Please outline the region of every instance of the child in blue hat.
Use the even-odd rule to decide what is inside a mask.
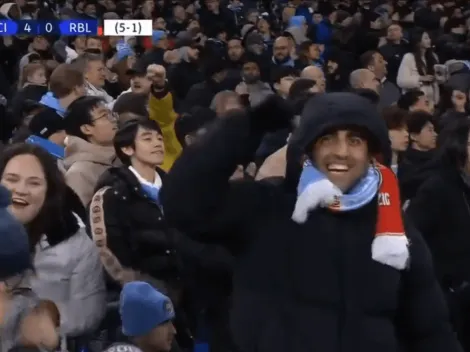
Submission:
[[[125,344],[126,350],[131,351],[141,351],[152,350],[162,352],[166,352],[170,351],[176,334],[176,330],[172,322],[175,317],[175,313],[173,305],[170,299],[158,291],[149,284],[141,281],[135,281],[125,284],[121,292],[120,301],[120,312],[122,323],[122,331],[125,336],[129,337],[136,346]],[[120,350],[119,346],[113,345],[107,351]]]

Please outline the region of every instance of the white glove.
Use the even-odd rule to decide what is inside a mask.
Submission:
[[[302,193],[298,197],[291,219],[298,223],[305,223],[308,217],[309,212],[319,207],[327,207],[335,203],[336,199],[343,194],[331,181],[325,179],[308,185]]]

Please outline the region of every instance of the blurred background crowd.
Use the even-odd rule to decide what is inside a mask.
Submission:
[[[150,282],[175,303],[177,342],[172,349],[208,348],[212,351],[236,351],[228,325],[230,307],[233,255],[219,244],[201,244],[170,227],[158,202],[158,190],[181,151],[202,137],[210,124],[229,110],[252,108],[273,94],[284,98],[298,116],[310,96],[327,92],[354,91],[374,101],[387,124],[392,149],[391,164],[398,177],[405,206],[426,238],[434,256],[438,279],[445,290],[462,290],[468,287],[470,247],[466,234],[470,225],[470,180],[460,175],[462,154],[466,159],[470,78],[470,3],[465,0],[294,0],[290,1],[220,0],[43,0],[33,1],[19,0],[0,4],[0,15],[8,19],[152,19],[154,31],[151,37],[81,37],[17,36],[0,38],[0,136],[3,146],[0,155],[0,182],[12,192],[13,215],[26,226],[36,275],[26,281],[35,293],[53,303],[62,317],[60,324],[64,349],[98,351],[119,338],[120,319],[116,305],[122,286],[132,278]],[[237,169],[232,178],[270,179],[273,183],[286,176],[286,143],[292,131],[286,130],[266,134],[255,154]],[[456,331],[469,349],[467,315],[470,300],[450,299]],[[145,181],[148,169],[158,168],[158,182]],[[442,152],[436,162],[436,146],[442,138]],[[436,235],[443,234],[453,238],[451,245]]]

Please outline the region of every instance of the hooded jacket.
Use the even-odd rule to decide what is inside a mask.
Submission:
[[[68,135],[66,144],[65,153],[64,166],[66,170],[65,177],[68,186],[73,189],[80,199],[85,207],[90,202],[94,192],[94,188],[102,174],[109,168],[118,162],[113,147],[105,147],[92,144],[78,137]]]
[[[167,221],[186,233],[197,235],[200,240],[223,243],[236,255],[231,326],[235,341],[241,351],[274,352],[288,351],[397,352],[407,351],[422,352],[460,352],[461,348],[451,330],[444,300],[433,274],[430,255],[419,233],[406,223],[406,232],[412,243],[410,268],[403,272],[371,260],[371,247],[377,214],[377,197],[365,206],[352,212],[338,214],[324,209],[312,211],[306,223],[299,224],[290,220],[297,197],[296,192],[288,187],[250,180],[228,181],[236,166],[252,154],[258,145],[264,132],[287,126],[285,120],[293,118],[276,96],[248,113],[239,112],[218,121],[200,142],[185,149],[170,171],[160,194]],[[327,129],[353,124],[367,129],[378,143],[373,145],[377,152],[387,153],[389,148],[387,130],[374,105],[351,92],[317,95],[305,108],[300,126],[289,142],[288,164],[300,165],[305,149]],[[296,184],[299,178],[299,168],[292,166],[291,181]]]
[[[106,292],[102,266],[97,248],[87,234],[83,224],[66,204],[67,209],[60,224],[55,224],[46,234],[41,237],[35,247],[33,261],[36,274],[30,280],[33,291],[42,299],[54,301],[61,317],[60,331],[63,336],[78,336],[93,332],[98,326],[105,314]]]

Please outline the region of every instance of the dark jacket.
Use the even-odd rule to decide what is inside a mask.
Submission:
[[[435,173],[435,163],[433,159],[435,154],[434,151],[428,151],[426,152],[417,150],[412,148],[409,148],[403,155],[399,162],[398,171],[398,177],[400,188],[402,201],[410,200],[414,197],[418,190],[425,181]]]
[[[180,100],[184,100],[190,89],[194,85],[203,81],[204,81],[204,76],[202,72],[198,67],[198,62],[188,62],[184,61],[169,68],[168,77],[169,82],[175,94],[176,98]]]
[[[129,268],[157,279],[173,288],[180,288],[183,284],[181,278],[183,274],[188,273],[183,265],[187,263],[192,270],[201,269],[219,272],[230,272],[230,255],[221,247],[202,244],[194,241],[168,226],[160,206],[149,199],[142,189],[135,175],[126,167],[110,168],[102,177],[97,186],[97,190],[107,186],[111,188],[103,195],[103,207],[107,237],[107,246],[124,267]],[[164,183],[165,174],[162,170],[157,169]],[[110,287],[119,288],[113,283],[109,283]]]
[[[396,84],[397,75],[403,56],[409,51],[407,43],[403,41],[399,44],[394,44],[389,42],[379,48],[379,51],[387,62],[387,79],[392,83]]]
[[[11,129],[17,128],[22,124],[23,118],[29,110],[32,110],[37,107],[36,105],[47,92],[48,90],[46,86],[29,85],[19,90],[13,97],[9,103],[9,124]]]
[[[456,123],[456,121],[467,119],[468,114],[466,113],[456,111],[452,109],[449,109],[440,116],[437,120],[437,129],[439,133],[443,131],[448,126],[450,126]]]
[[[232,332],[240,350],[246,352],[279,352],[292,351],[395,352],[399,351],[430,352],[461,351],[448,323],[444,300],[432,272],[429,253],[420,235],[410,225],[405,227],[412,244],[410,269],[402,272],[371,260],[371,244],[377,213],[377,200],[358,210],[345,215],[322,210],[313,211],[303,226],[293,222],[291,218],[297,194],[277,185],[252,181],[228,181],[238,164],[255,150],[268,123],[273,124],[283,113],[271,99],[249,115],[239,112],[218,121],[201,141],[187,148],[171,169],[161,192],[161,197],[166,217],[171,224],[188,233],[213,234],[237,255],[234,276],[233,311],[231,316]],[[356,97],[360,104],[368,104],[363,98]],[[208,235],[206,241],[214,240]]]
[[[212,101],[216,94],[222,91],[227,87],[224,82],[218,83],[211,79],[209,79],[202,82],[194,84],[189,90],[186,97],[184,104],[184,111],[189,111],[192,107],[197,106],[208,108],[211,106]]]
[[[148,66],[152,64],[165,65],[163,57],[165,50],[164,50],[160,48],[153,48],[148,51],[142,55],[138,62],[138,66],[146,69]]]
[[[221,7],[218,14],[211,12],[204,8],[201,9],[199,15],[199,19],[201,26],[204,30],[204,33],[210,38],[215,38],[222,28],[227,32],[228,37],[233,36],[236,32],[237,29],[235,23],[233,15],[230,10]]]
[[[135,271],[136,279],[149,282],[171,298],[177,309],[176,327],[178,331],[178,343],[187,347],[192,346],[192,338],[187,326],[189,326],[187,312],[183,311],[182,300],[196,284],[195,280],[206,280],[208,275],[215,274],[217,278],[229,275],[231,271],[231,255],[221,246],[203,244],[190,239],[169,226],[159,205],[148,198],[142,189],[136,177],[126,166],[118,168],[111,168],[102,177],[97,186],[97,190],[107,186],[111,188],[104,193],[102,200],[102,208],[106,238],[106,245],[123,269]],[[110,259],[109,264],[104,264],[108,277],[108,288],[113,293],[119,293],[121,287],[116,280],[119,274],[113,277],[118,267]],[[95,196],[91,206],[92,217],[96,215]],[[206,301],[196,294],[194,299],[202,304],[207,305]],[[158,168],[157,170],[164,183],[165,173]],[[199,291],[203,291],[206,287],[201,287]],[[92,236],[96,239],[95,232]],[[205,273],[203,277],[199,274]]]
[[[464,280],[470,280],[470,238],[467,233],[470,226],[470,188],[464,182],[459,172],[451,167],[446,170],[441,170],[423,184],[407,209],[407,213],[416,227],[422,234],[430,249],[433,257],[436,274],[439,281],[444,284],[458,284]]]
[[[97,190],[107,186],[112,187],[103,195],[103,207],[107,237],[107,246],[123,266],[145,274],[168,283],[176,284],[179,280],[181,265],[175,249],[174,239],[168,228],[161,209],[157,204],[151,201],[143,191],[135,175],[126,167],[110,168],[101,178],[97,186]],[[160,175],[164,176],[163,170]]]

